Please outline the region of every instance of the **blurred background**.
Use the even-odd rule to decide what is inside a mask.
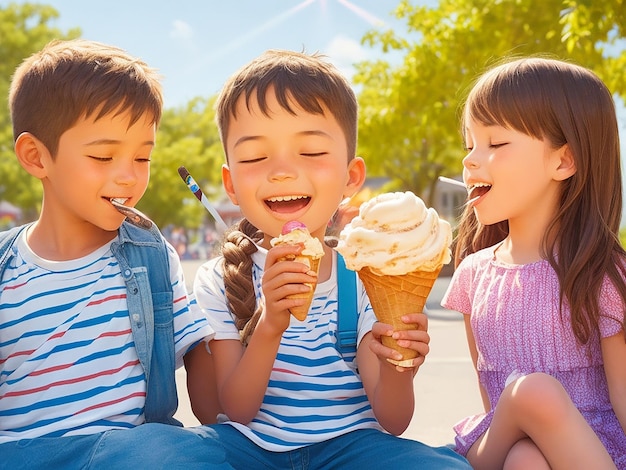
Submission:
[[[381,191],[414,191],[454,225],[466,191],[438,181],[440,175],[460,179],[463,144],[458,128],[458,111],[469,85],[483,70],[506,57],[540,54],[571,60],[595,71],[614,92],[624,147],[626,80],[626,5],[624,0],[498,0],[421,0],[407,1],[377,0],[243,0],[226,2],[214,0],[109,0],[105,1],[55,0],[33,3],[0,0],[0,229],[35,219],[41,204],[41,186],[20,168],[13,154],[13,140],[7,103],[8,86],[14,69],[24,59],[52,39],[81,37],[116,45],[141,58],[162,72],[166,107],[158,133],[149,188],[137,207],[156,221],[184,259],[205,259],[213,254],[217,235],[212,217],[193,196],[176,172],[184,164],[228,224],[239,217],[238,209],[227,201],[221,188],[220,169],[224,159],[214,120],[213,102],[223,82],[230,74],[268,48],[274,48],[323,53],[351,79],[360,107],[358,154],[364,157],[369,172],[363,198]]]

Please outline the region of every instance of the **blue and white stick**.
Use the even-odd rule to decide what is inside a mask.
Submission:
[[[213,217],[216,223],[216,227],[220,233],[224,233],[228,227],[216,209],[209,201],[201,190],[199,186],[184,166],[178,167],[178,172],[181,177],[190,190],[203,205]]]

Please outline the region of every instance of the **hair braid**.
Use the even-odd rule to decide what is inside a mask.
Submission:
[[[262,310],[262,305],[257,308],[252,276],[252,254],[258,250],[254,242],[262,240],[262,233],[245,218],[229,230],[225,235],[222,250],[224,260],[223,265],[225,292],[228,306],[230,310],[236,317],[236,326],[240,330],[242,343],[246,344],[248,338],[252,333]]]

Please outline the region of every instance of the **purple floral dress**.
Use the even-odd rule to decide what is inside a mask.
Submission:
[[[469,315],[478,353],[477,368],[480,382],[487,392],[492,410],[494,409],[509,377],[538,372],[548,373],[560,381],[582,414],[601,439],[618,467],[626,470],[626,436],[611,406],[603,364],[599,337],[593,337],[585,346],[580,346],[573,333],[569,320],[569,311],[564,307],[563,322],[559,313],[559,287],[556,274],[546,260],[524,265],[511,265],[497,261],[493,255],[497,246],[482,250],[464,259],[457,269],[442,302],[442,306]],[[602,313],[599,323],[602,338],[623,333],[624,309],[617,292],[610,282],[604,282],[600,297]],[[471,445],[490,427],[493,411],[464,418],[455,426],[457,451],[465,456]]]

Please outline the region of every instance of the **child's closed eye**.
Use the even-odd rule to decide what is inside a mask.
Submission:
[[[109,162],[113,160],[113,157],[105,156],[87,155],[87,157],[96,161],[101,162]],[[134,159],[134,160],[139,163],[150,163],[151,160],[150,157],[138,157]]]
[[[239,163],[244,163],[242,164],[251,163],[255,163],[260,162],[266,159],[266,157],[264,156],[259,156],[261,157],[256,157],[243,159],[239,160]]]
[[[108,157],[91,155],[87,155],[87,157],[97,161],[105,162],[113,160],[112,159],[112,157]]]

